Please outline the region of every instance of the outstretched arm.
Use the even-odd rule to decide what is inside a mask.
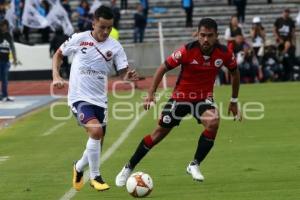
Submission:
[[[241,115],[240,117],[240,112],[238,106],[238,98],[240,82],[240,74],[238,68],[237,69],[231,72],[232,82],[232,93],[230,102],[228,110],[228,114],[232,113],[234,117],[234,119],[238,119],[240,122],[242,119]]]
[[[147,110],[148,110],[153,102],[155,103],[155,93],[165,73],[168,71],[167,68],[163,62],[156,71],[154,75],[152,83],[148,91],[147,97],[145,98],[144,105],[144,109]]]

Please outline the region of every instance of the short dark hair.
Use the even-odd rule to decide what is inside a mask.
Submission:
[[[211,18],[205,18],[201,19],[198,25],[198,29],[199,31],[201,27],[204,27],[210,29],[214,29],[217,33],[218,29],[218,26],[215,20]]]
[[[103,18],[109,20],[114,18],[114,16],[111,8],[103,5],[98,8],[96,10],[94,14],[94,18],[99,19],[99,18]]]

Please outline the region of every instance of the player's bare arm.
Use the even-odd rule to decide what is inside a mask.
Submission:
[[[125,81],[137,81],[138,79],[138,73],[133,69],[129,67],[126,68],[119,71],[120,77]]]
[[[148,91],[148,93],[144,101],[144,108],[145,110],[149,110],[151,106],[151,104],[155,103],[155,93],[165,73],[168,71],[164,63],[162,63],[158,68],[155,73],[153,79],[153,81]]]
[[[62,77],[61,77],[59,73],[63,58],[63,56],[59,48],[54,55],[53,57],[52,68],[52,73],[53,83],[54,87],[56,87],[60,89],[64,87],[64,81]]]
[[[237,69],[231,72],[232,84],[232,94],[230,102],[228,109],[228,114],[232,113],[234,117],[234,120],[237,119],[240,121],[242,120],[238,106],[238,97],[240,82],[240,74],[238,68]]]

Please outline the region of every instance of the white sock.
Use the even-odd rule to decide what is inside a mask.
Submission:
[[[88,161],[87,150],[85,150],[80,160],[78,160],[75,166],[76,170],[79,172],[85,171],[84,170],[84,168],[88,165]]]
[[[97,176],[101,175],[100,174],[99,167],[100,169],[100,155],[101,147],[100,140],[96,140],[91,138],[89,138],[87,143],[86,148],[88,160],[90,171],[90,178],[93,179]]]

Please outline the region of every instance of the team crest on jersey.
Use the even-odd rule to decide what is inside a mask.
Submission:
[[[180,51],[175,51],[177,52],[174,52],[172,56],[173,58],[173,59],[177,60],[181,59],[182,55]]]
[[[106,52],[106,56],[109,60],[112,56],[112,52],[111,51],[108,51]]]
[[[215,67],[219,68],[220,67],[223,65],[223,60],[222,59],[219,59],[215,60],[215,61],[214,65],[215,63]]]

